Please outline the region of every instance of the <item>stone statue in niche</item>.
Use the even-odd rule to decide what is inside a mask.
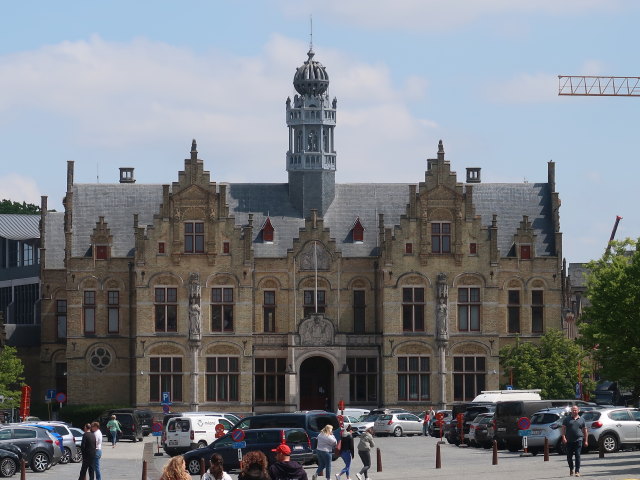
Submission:
[[[318,270],[329,270],[329,255],[322,245],[314,242],[309,244],[300,255],[300,270],[310,270],[312,271],[316,269],[316,264]]]
[[[310,318],[306,319],[300,324],[299,331],[301,343],[303,345],[330,345],[333,341],[333,326],[330,321],[324,318],[322,314],[312,314]]]
[[[195,272],[196,273],[191,273],[189,283],[189,340],[201,340],[201,308],[200,304],[201,298],[201,290],[199,273]]]
[[[436,338],[439,340],[448,340],[448,292],[447,277],[445,273],[439,273],[437,279],[437,295],[438,303],[436,307]]]

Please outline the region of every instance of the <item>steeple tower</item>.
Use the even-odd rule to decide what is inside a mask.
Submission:
[[[289,148],[286,155],[286,168],[288,172],[289,198],[303,216],[307,217],[312,209],[316,209],[323,217],[333,200],[335,193],[336,152],[334,146],[334,130],[336,123],[336,114],[337,100],[330,101],[328,93],[329,78],[324,66],[314,59],[314,52],[311,45],[307,60],[296,71],[293,81],[294,88],[299,93],[294,96],[293,104],[289,97],[286,102],[286,120],[289,131]]]

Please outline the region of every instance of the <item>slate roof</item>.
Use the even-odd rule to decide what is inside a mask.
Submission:
[[[40,237],[39,226],[40,215],[18,214],[0,214],[0,237],[12,240],[22,240],[37,239]]]
[[[64,212],[47,212],[45,218],[45,255],[44,266],[48,269],[64,269],[64,258],[65,254],[64,249],[65,245],[64,228]]]
[[[587,267],[587,263],[569,263],[568,272],[570,279],[572,288],[579,288],[583,289],[587,287],[586,279],[588,274],[590,273]]]
[[[493,184],[485,183],[473,184],[473,201],[475,206],[476,214],[481,216],[482,225],[486,227],[491,225],[493,214],[497,214],[498,238],[498,246],[501,256],[507,256],[513,244],[514,237],[520,225],[523,215],[527,215],[536,234],[535,251],[536,256],[548,256],[553,254],[555,250],[555,240],[550,201],[550,192],[548,183],[531,183],[513,184],[499,183]]]
[[[132,256],[134,247],[133,214],[138,213],[140,226],[151,225],[162,201],[162,186],[146,184],[76,184],[73,188],[73,256],[86,256],[90,245],[90,238],[99,216],[104,216],[113,237],[112,256],[117,257]],[[409,184],[349,184],[336,184],[334,200],[324,217],[324,227],[330,229],[330,234],[345,257],[364,257],[377,255],[378,228],[378,214],[383,213],[386,228],[398,225],[409,200]],[[481,216],[482,226],[489,227],[494,213],[498,215],[498,244],[501,256],[507,255],[513,243],[513,237],[524,215],[528,215],[537,236],[535,246],[537,255],[551,255],[554,251],[554,231],[551,217],[549,185],[545,183],[527,184],[473,184],[473,197],[477,215]],[[227,184],[229,215],[234,216],[237,227],[247,225],[249,213],[253,214],[254,237],[253,241],[254,255],[258,258],[284,257],[305,223],[289,200],[287,184]],[[64,235],[62,229],[63,213],[47,213],[47,268],[62,268]],[[260,230],[268,215],[275,230],[273,243],[263,243]],[[363,243],[354,243],[351,237],[351,229],[357,216],[365,229]]]

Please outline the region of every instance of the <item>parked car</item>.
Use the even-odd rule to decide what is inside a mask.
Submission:
[[[292,449],[291,459],[302,464],[313,462],[314,457],[309,436],[303,428],[268,428],[264,429],[252,429],[244,430],[244,447],[238,448],[234,446],[237,442],[228,434],[218,439],[211,444],[203,448],[192,450],[184,454],[185,463],[190,475],[201,475],[200,462],[204,458],[205,469],[208,469],[211,456],[216,453],[222,455],[224,464],[225,470],[237,470],[239,466],[239,459],[248,452],[259,450],[265,454],[270,464],[276,462],[275,453],[271,451],[281,443],[285,443]]]
[[[332,425],[334,434],[339,441],[341,435],[339,422],[335,413],[317,410],[303,412],[271,414],[265,414],[245,417],[232,428],[246,430],[246,429],[267,428],[301,428],[305,430],[312,442],[318,435],[321,430],[328,424]]]
[[[356,436],[360,436],[366,430],[371,427],[375,427],[374,426],[375,421],[383,414],[375,414],[369,413],[369,414],[359,418],[358,422],[350,424],[353,428],[352,435]]]
[[[440,438],[440,426],[437,422],[437,420],[435,417],[430,423],[428,429],[428,433],[433,437]],[[437,410],[435,414],[442,413],[443,415],[443,421],[445,425],[451,420],[452,416],[451,410]],[[444,428],[443,431],[444,433]]]
[[[136,414],[127,412],[113,412],[112,415],[115,415],[117,420],[120,422],[122,431],[118,435],[118,440],[125,439],[131,440],[134,442],[143,440],[143,433],[141,424],[139,418]],[[106,426],[111,417],[100,417],[100,428],[103,434],[107,436],[107,440],[111,442],[111,434]]]
[[[216,429],[218,424],[222,424],[224,428],[223,432],[226,433],[231,429],[232,425],[225,417],[209,415],[184,415],[170,419],[163,434],[162,443],[164,449],[166,453],[172,456],[183,453],[196,448],[203,448],[215,441],[217,432]]]
[[[101,414],[101,421],[104,416],[107,422],[112,414],[119,413],[131,413],[136,415],[140,424],[142,430],[143,436],[148,436],[151,432],[152,426],[154,422],[154,413],[150,410],[146,409],[124,408],[119,408],[106,411],[102,416]]]
[[[493,440],[493,426],[492,422],[493,418],[493,413],[481,413],[475,417],[475,418],[471,423],[469,429],[469,444],[472,446],[477,446],[485,448],[490,448]]]
[[[18,424],[14,424],[0,427],[0,449],[4,445],[13,445],[19,448],[22,452],[27,465],[35,472],[42,472],[54,465],[57,464],[62,456],[62,451],[58,440],[45,428],[34,426],[29,426]]]
[[[495,403],[487,403],[467,402],[469,403],[457,404],[452,407],[452,417],[445,432],[446,437],[448,442],[453,444],[458,445],[463,441],[467,444],[469,443],[469,435],[471,423],[479,414],[486,413],[493,413],[496,407]],[[458,413],[463,415],[463,432],[459,432],[457,417]]]
[[[615,452],[624,446],[635,445],[640,445],[640,410],[636,409],[615,407],[606,409],[586,411],[581,416],[585,421],[588,432],[588,441],[590,449],[600,445],[604,448],[605,453],[611,453]]]
[[[74,435],[70,430],[68,425],[63,422],[51,421],[42,421],[35,423],[38,425],[50,426],[56,434],[60,435],[62,442],[62,456],[59,463],[64,464],[71,462],[77,462],[78,454],[77,456],[78,450]]]
[[[548,408],[535,413],[531,417],[531,434],[528,438],[528,449],[531,453],[535,454],[543,450],[546,437],[550,450],[554,450],[560,454],[564,454],[566,450],[562,440],[562,422],[564,418],[570,411],[570,407],[560,407],[558,408]]]
[[[393,414],[386,414],[380,415],[374,423],[373,429],[376,436],[383,436],[392,435],[396,437],[400,437],[404,435],[422,435],[422,419],[413,414],[407,413],[395,413]]]
[[[84,432],[80,429],[75,427],[69,427],[69,429],[74,436],[75,443],[77,448],[77,452],[76,457],[72,460],[76,463],[82,462],[82,456],[81,445],[82,437]]]
[[[0,477],[11,477],[19,470],[20,466],[20,460],[22,457],[21,451],[16,448],[15,450],[8,445],[4,445],[3,447],[0,447]]]

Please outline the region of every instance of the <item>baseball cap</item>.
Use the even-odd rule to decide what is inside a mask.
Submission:
[[[288,456],[291,454],[291,450],[290,447],[285,444],[280,444],[277,448],[273,449],[272,448],[272,452],[278,452],[284,455]]]

